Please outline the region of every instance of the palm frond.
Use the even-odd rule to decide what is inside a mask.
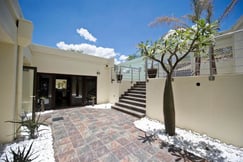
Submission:
[[[172,28],[184,27],[187,26],[185,22],[181,19],[174,17],[164,16],[160,16],[162,17],[157,17],[154,21],[149,24],[150,27],[152,27],[156,26],[160,24],[162,25],[165,24],[169,26],[172,26]]]
[[[225,9],[222,15],[218,18],[218,22],[220,23],[224,18],[228,16],[228,15],[232,10],[235,6],[237,4],[238,0],[231,0],[231,1],[227,7]]]

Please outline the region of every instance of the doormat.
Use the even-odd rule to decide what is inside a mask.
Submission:
[[[56,117],[51,119],[53,120],[51,121],[57,121],[64,120],[64,118],[62,117]]]

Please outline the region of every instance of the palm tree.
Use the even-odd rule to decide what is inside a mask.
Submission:
[[[199,20],[200,20],[202,13],[209,8],[209,4],[212,4],[210,3],[205,2],[209,0],[192,0],[191,3],[192,1],[193,14],[191,15],[187,15],[188,18],[194,23]],[[196,52],[194,53],[195,61],[195,76],[200,75],[201,58],[201,57],[200,53]],[[207,13],[206,20],[208,22],[209,13],[208,15]],[[199,50],[200,49],[196,50],[199,51]],[[211,21],[211,18],[210,19]]]
[[[199,0],[201,1],[196,0],[192,0],[192,4],[194,13],[191,17],[192,22],[201,18],[204,10],[206,12],[206,16],[205,18],[208,24],[209,22],[209,25],[212,21],[213,9],[213,0]],[[211,45],[209,48],[209,58],[210,70],[210,74],[213,75],[217,74],[216,61],[215,62],[214,49],[214,45]],[[236,4],[237,4],[238,0],[231,0],[231,1],[227,6],[221,16],[216,20],[218,23],[219,26],[220,24],[220,23],[232,10]],[[200,55],[196,55],[195,58],[195,75],[200,75],[200,68],[201,60]],[[189,17],[190,19],[190,16]]]
[[[220,26],[220,24],[224,18],[228,16],[228,15],[232,10],[236,4],[237,4],[238,0],[231,0],[231,1],[227,6],[224,11],[221,15],[217,20],[218,22],[218,26]],[[211,45],[209,51],[210,53],[211,51],[211,55],[209,52],[210,68],[211,66],[210,70],[210,74],[217,74],[217,70],[216,65],[214,53],[214,47],[215,46]],[[211,2],[208,7],[207,12],[208,12],[208,16],[207,20],[210,24],[211,23],[211,19],[213,10],[212,2]],[[209,0],[207,1],[211,1],[213,0]]]
[[[136,52],[135,54],[128,55],[128,58],[125,60],[129,61],[140,57],[140,54],[139,56]]]
[[[209,25],[212,21],[213,9],[213,0],[191,0],[193,13],[186,16],[186,17],[194,23],[203,17],[203,14],[206,13],[205,19]],[[150,26],[154,26],[160,24],[164,24],[173,25],[174,28],[177,28],[179,26],[186,26],[186,23],[180,18],[161,16],[163,17],[156,18],[155,21],[149,24]],[[217,70],[216,65],[214,53],[214,47],[212,44],[209,48],[210,71],[210,74],[217,74]],[[231,0],[231,1],[226,7],[224,11],[221,15],[217,20],[218,21],[218,25],[220,25],[221,21],[230,13],[236,4],[237,4],[238,0]],[[195,75],[200,75],[200,71],[201,59],[200,55],[198,53],[194,53],[195,59]]]

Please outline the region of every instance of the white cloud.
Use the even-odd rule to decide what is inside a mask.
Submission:
[[[114,58],[114,64],[116,64],[116,65],[121,63],[121,61],[116,58]]]
[[[121,54],[123,55],[117,54],[117,57],[116,55],[117,58],[114,58],[114,62],[115,64],[119,64],[125,62],[127,60],[128,56]]]
[[[129,57],[125,55],[121,55],[119,58],[119,59],[121,62],[125,62],[127,59]]]
[[[113,48],[99,47],[95,46],[97,45],[86,44],[88,43],[72,44],[68,44],[62,41],[61,41],[56,44],[56,46],[59,48],[64,50],[77,51],[81,52],[84,54],[86,54],[100,57],[107,58],[114,58],[115,65],[120,63],[125,62],[128,57],[129,56],[119,54],[118,52],[117,54]],[[77,33],[83,38],[92,42],[96,42],[97,38],[94,37],[88,30],[84,28],[79,28],[81,29],[76,29]]]
[[[87,29],[81,28],[76,30],[78,34],[82,37],[85,37],[83,38],[92,42],[96,42],[97,38],[94,37]]]
[[[97,47],[97,46],[84,43],[78,44],[66,44],[66,43],[62,41],[56,44],[58,48],[65,50],[68,50],[81,51],[86,54],[97,56],[99,57],[110,58],[117,56],[119,54],[116,54],[114,49],[112,48]]]

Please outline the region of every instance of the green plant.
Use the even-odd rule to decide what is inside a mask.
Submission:
[[[148,77],[151,78],[155,78],[157,74],[157,68],[154,68],[154,60],[147,56],[152,55],[156,55],[156,43],[152,44],[154,43],[147,41],[145,43],[141,42],[143,43],[138,44],[139,50],[140,48],[141,55],[145,57],[145,59],[147,58],[151,59],[151,67],[147,69]]]
[[[198,21],[203,18],[205,19],[207,23],[211,23],[213,19],[213,9],[215,8],[213,5],[213,0],[191,0],[192,12],[192,14],[187,15],[182,18],[170,17],[166,16],[158,17],[154,22],[150,23],[150,26],[154,26],[160,24],[166,24],[174,26],[172,27],[174,28],[183,27],[187,26],[185,21],[182,19],[186,18],[192,21],[192,23],[196,23]],[[222,14],[216,19],[215,19],[218,23],[219,26],[220,24],[225,17],[227,17],[239,1],[240,0],[231,0],[228,4],[224,9]],[[215,74],[217,74],[217,70],[216,65],[214,50],[214,46],[212,43],[210,47],[209,45],[209,59],[210,69],[210,73]],[[194,54],[195,58],[195,75],[200,75],[201,55],[201,54],[196,53]]]
[[[47,119],[47,118],[41,121],[40,120],[40,115],[38,115],[36,119],[32,119],[30,116],[29,118],[25,112],[23,116],[21,116],[21,121],[5,121],[11,123],[19,124],[19,126],[16,131],[16,135],[17,134],[20,132],[26,132],[28,135],[30,139],[34,139],[38,137],[38,132],[42,130],[39,130],[39,127],[42,125],[46,126],[48,125],[44,123]]]
[[[172,79],[173,81],[172,75],[178,64],[180,62],[187,56],[192,52],[196,52],[201,53],[207,49],[210,44],[214,43],[214,35],[216,31],[217,27],[217,23],[208,24],[205,20],[202,19],[198,21],[197,20],[196,24],[189,28],[179,28],[175,30],[170,30],[167,34],[152,45],[148,46],[147,43],[140,43],[139,46],[140,50],[145,51],[144,54],[151,59],[159,63],[162,67],[166,73],[166,78],[165,82],[163,103],[164,121],[166,132],[171,136],[175,135],[175,113],[173,92]],[[156,54],[160,54],[160,59],[157,59]]]
[[[38,156],[33,157],[34,154],[36,154],[32,151],[33,141],[29,147],[28,149],[27,146],[24,146],[22,150],[21,149],[18,145],[18,147],[16,151],[11,148],[10,149],[11,151],[10,152],[12,155],[13,159],[11,161],[7,155],[6,155],[5,159],[2,159],[6,162],[30,162],[36,159]]]

